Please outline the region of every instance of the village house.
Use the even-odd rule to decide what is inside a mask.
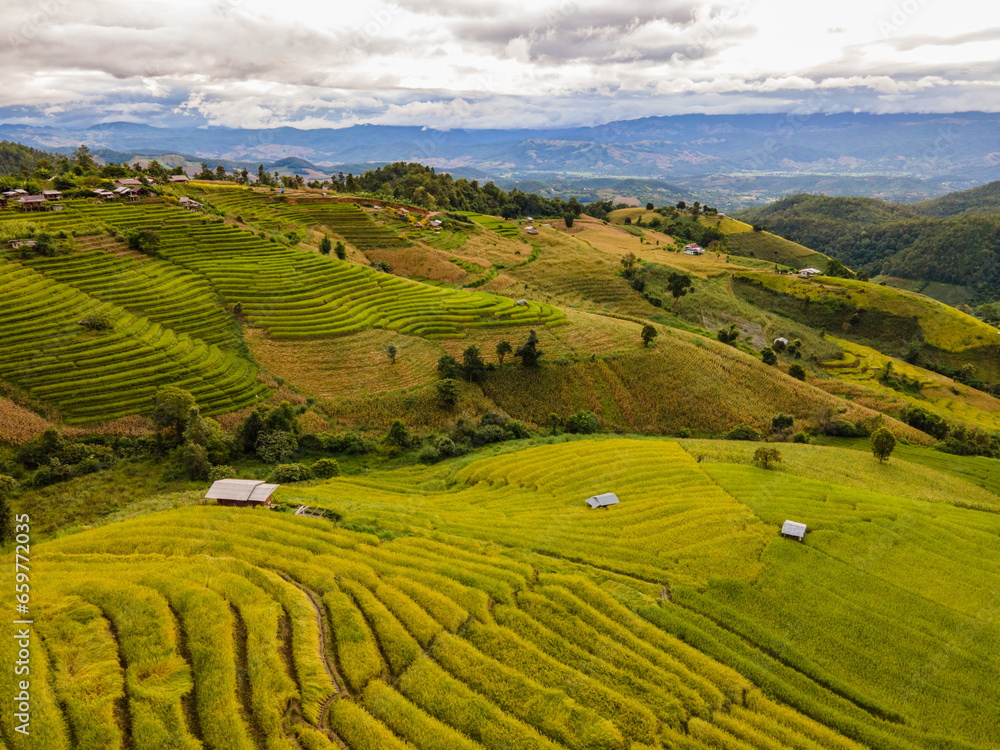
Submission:
[[[205,499],[216,499],[219,506],[240,507],[272,507],[271,497],[273,493],[280,485],[276,484],[267,484],[260,480],[228,479],[222,479],[214,482],[205,495]]]
[[[179,175],[171,175],[167,178],[169,182],[178,183],[183,183],[190,182],[190,178],[185,174]]]
[[[116,188],[121,187],[137,187],[142,186],[143,183],[139,180],[134,178],[124,178],[113,181]]]
[[[195,210],[203,208],[202,204],[186,196],[181,196],[178,200],[180,206],[186,208],[190,210]]]
[[[704,249],[696,243],[691,243],[686,245],[683,250],[684,254],[693,255],[700,255],[705,253]]]
[[[802,278],[811,278],[818,275],[822,273],[819,269],[813,268],[804,268],[799,271],[799,276]]]
[[[63,199],[63,195],[61,191],[55,190],[44,190],[40,193],[46,201],[57,201]]]
[[[42,195],[21,195],[18,199],[18,207],[23,211],[30,211],[49,210],[50,206],[46,206],[46,198]]]

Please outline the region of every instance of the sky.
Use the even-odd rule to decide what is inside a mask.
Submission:
[[[1000,7],[978,0],[730,0],[723,2],[635,0],[532,0],[523,4],[498,0],[327,0],[323,2],[236,0],[43,0],[0,5],[0,123],[77,126],[128,120],[157,126],[340,127],[364,123],[452,128],[535,128],[592,125],[640,117],[691,113],[824,112],[917,112],[1000,111]]]

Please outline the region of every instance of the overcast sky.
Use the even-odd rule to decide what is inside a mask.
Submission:
[[[533,0],[524,3],[499,0],[327,0],[323,2],[240,0],[44,0],[0,5],[0,122],[83,125],[122,120],[161,125],[221,125],[235,127],[337,127],[361,123],[489,128],[589,125],[650,115],[806,111],[929,112],[1000,111],[1000,9],[983,0],[741,0],[703,3],[647,0]]]

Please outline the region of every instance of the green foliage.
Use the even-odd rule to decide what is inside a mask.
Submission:
[[[457,404],[459,393],[459,384],[454,378],[444,378],[435,383],[436,394],[439,402],[444,406],[448,408],[452,407]]]
[[[391,425],[386,437],[386,441],[400,448],[406,448],[410,447],[413,441],[413,437],[407,429],[402,420],[396,419]]]
[[[114,324],[111,316],[104,312],[98,312],[80,321],[80,325],[89,330],[94,331],[104,331],[112,329]]]
[[[719,329],[717,332],[717,339],[723,343],[735,347],[740,335],[740,332],[736,324],[732,324],[729,329]]]
[[[309,480],[313,477],[310,468],[300,463],[285,463],[277,465],[268,476],[267,481],[271,483],[277,483],[282,484]]]
[[[940,416],[913,405],[907,405],[902,411],[899,417],[901,421],[934,437],[940,441],[947,436],[949,429],[947,422]]]
[[[645,324],[641,332],[641,337],[644,347],[648,347],[651,342],[657,337],[658,333],[655,327],[649,324]]]
[[[19,489],[19,483],[12,477],[0,473],[0,544],[5,544],[13,535],[12,516],[9,502],[11,498]]]
[[[881,463],[886,461],[894,450],[896,443],[896,438],[887,428],[881,427],[871,434],[871,446],[873,454]]]
[[[790,376],[801,381],[805,381],[806,373],[803,367],[797,363],[793,363],[789,368],[788,373]]]
[[[470,382],[479,382],[484,378],[486,371],[486,366],[480,354],[479,348],[473,344],[464,350],[462,363],[459,369],[462,375]]]
[[[346,247],[343,242],[338,240],[335,245],[334,252],[337,258],[342,261],[346,260],[347,256]]]
[[[538,338],[536,333],[532,328],[526,341],[514,352],[515,356],[520,357],[523,367],[538,367],[540,358],[542,357],[544,352],[538,348]]]
[[[232,478],[236,478],[237,472],[235,468],[229,465],[220,464],[212,466],[208,479],[213,482],[223,479]]]
[[[168,439],[179,440],[186,429],[192,408],[196,408],[196,402],[194,397],[190,392],[175,386],[167,386],[158,390],[153,398],[153,408],[150,418],[156,426]]]
[[[686,274],[671,272],[667,275],[666,290],[673,296],[675,303],[675,309],[680,298],[693,291],[691,277]]]
[[[310,468],[311,473],[315,478],[322,479],[327,479],[340,476],[340,468],[338,462],[330,458],[321,458],[313,463]]]
[[[771,426],[772,432],[781,432],[792,427],[794,422],[794,416],[780,413],[773,416],[771,422]]]
[[[730,430],[726,435],[726,439],[730,440],[749,441],[756,441],[760,440],[760,435],[755,429],[745,424],[740,424]]]
[[[328,235],[324,235],[319,244],[319,249],[321,254],[325,255],[329,255],[332,249],[332,243]]]
[[[152,229],[144,228],[129,230],[126,234],[126,238],[129,248],[135,251],[151,256],[155,256],[162,245],[162,239],[159,233]]]
[[[509,341],[504,340],[497,343],[496,348],[496,352],[499,363],[502,365],[505,356],[513,351],[513,349]]]
[[[753,455],[753,461],[754,465],[766,470],[774,468],[776,464],[781,462],[782,458],[780,451],[776,448],[766,447],[763,446],[756,449]]]
[[[395,364],[397,355],[397,347],[391,343],[387,345],[386,350],[388,356],[390,360],[391,364]]]
[[[582,410],[568,416],[562,426],[566,432],[577,434],[591,434],[599,432],[600,428],[600,421],[596,414],[588,410]]]
[[[774,351],[769,347],[764,347],[761,351],[762,360],[765,365],[777,365],[778,360]]]
[[[260,432],[255,444],[254,451],[259,458],[266,463],[285,463],[295,456],[298,449],[298,442],[294,433],[282,430]]]

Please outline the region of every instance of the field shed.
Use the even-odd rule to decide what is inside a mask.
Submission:
[[[217,499],[220,506],[248,507],[271,507],[271,497],[273,493],[280,485],[276,484],[267,484],[260,480],[228,479],[224,479],[215,481],[206,494],[205,499]]]
[[[179,175],[170,175],[167,179],[171,182],[189,182],[190,178],[185,174]]]
[[[586,502],[591,508],[603,507],[615,504],[619,504],[619,498],[613,493],[605,493],[593,496],[587,499]]]
[[[787,519],[783,524],[781,532],[783,536],[790,539],[794,539],[798,541],[803,541],[806,530],[806,524],[795,522]]]
[[[811,268],[804,268],[799,271],[800,277],[805,278],[810,278],[821,274],[821,271],[818,269],[809,267]]]

